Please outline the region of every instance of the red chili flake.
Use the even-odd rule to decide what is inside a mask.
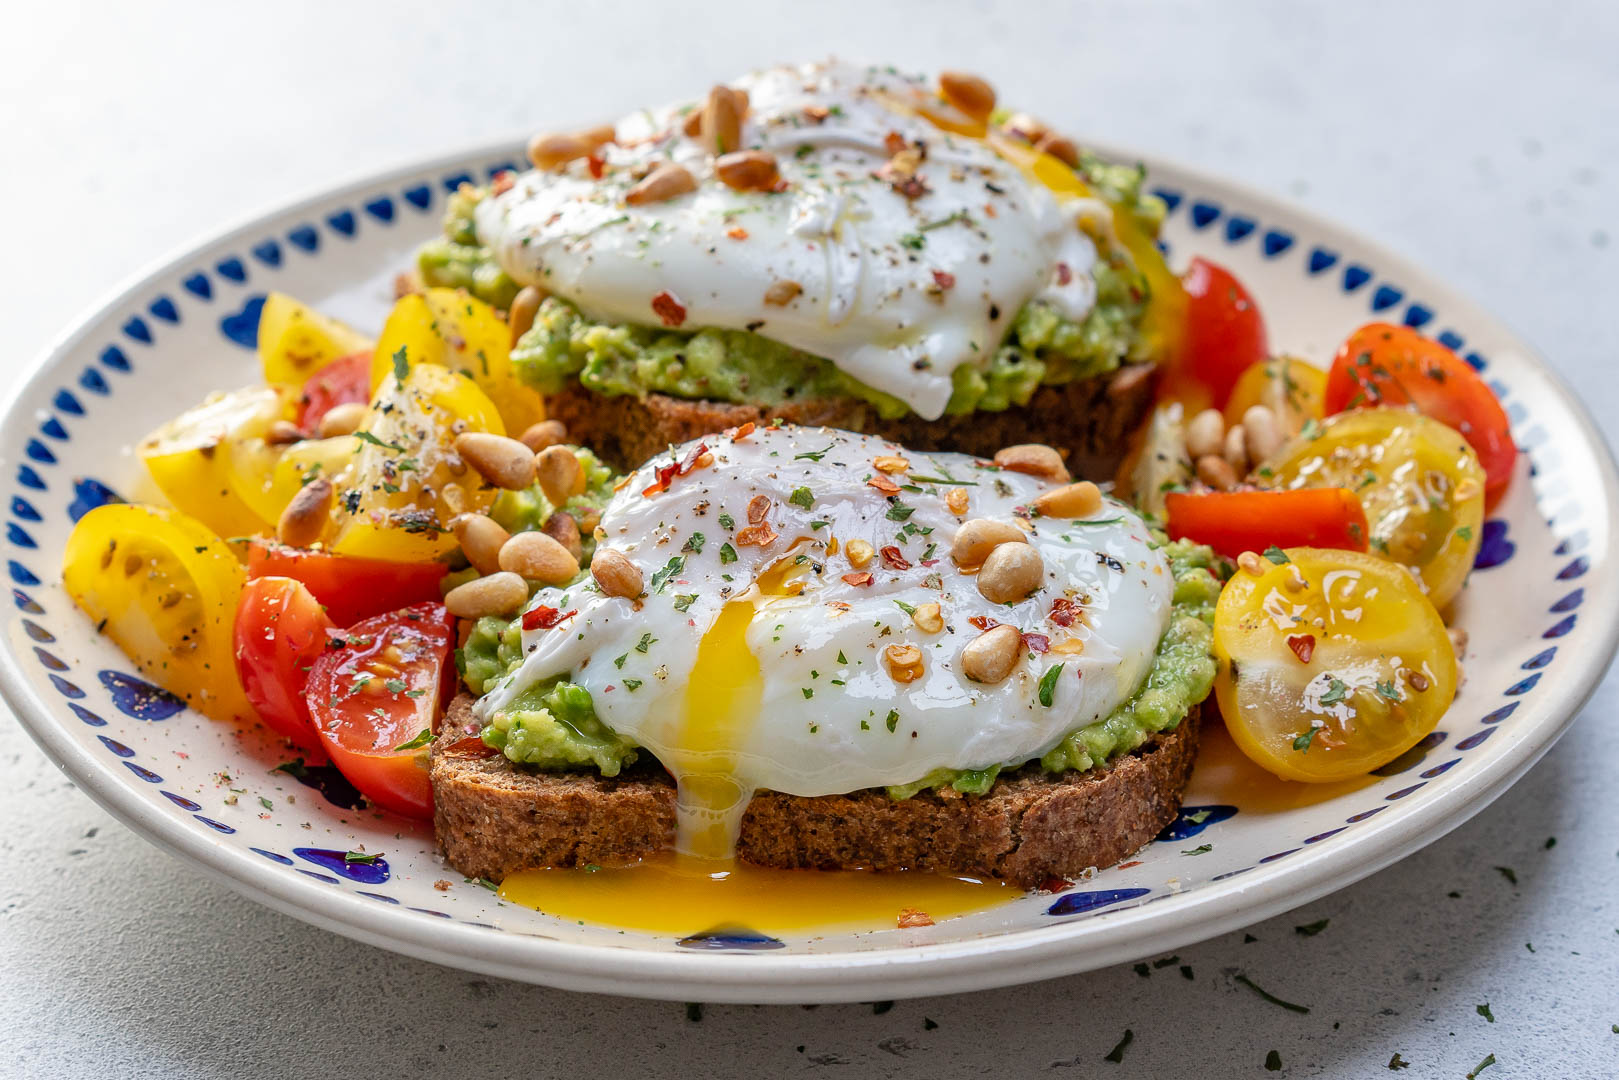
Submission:
[[[1069,598],[1059,597],[1053,600],[1051,611],[1048,617],[1051,622],[1058,626],[1067,627],[1071,626],[1078,614],[1078,608]]]
[[[873,575],[869,572],[857,572],[842,575],[842,580],[847,584],[854,586],[866,586],[871,584],[873,580]]]
[[[738,547],[755,546],[763,548],[778,539],[779,534],[775,533],[767,522],[745,527],[737,531],[735,535],[735,542]]]
[[[1048,875],[1039,886],[1039,891],[1050,893],[1060,893],[1072,888],[1075,884],[1067,879],[1053,875]]]
[[[1315,636],[1309,634],[1288,636],[1286,642],[1301,663],[1307,664],[1311,661],[1316,644]]]
[[[503,194],[514,186],[515,182],[514,174],[508,170],[501,170],[493,176],[491,186],[491,193],[496,196]]]
[[[884,136],[884,146],[890,156],[898,153],[906,148],[906,141],[901,133],[891,130]]]
[[[542,605],[536,607],[525,613],[522,619],[522,626],[523,630],[551,629],[578,613],[577,609],[568,611],[564,613],[553,607]]]
[[[956,282],[954,275],[945,271],[937,270],[933,270],[932,276],[935,283],[940,289],[947,290],[953,288]]]
[[[589,173],[593,179],[599,180],[603,177],[605,168],[605,162],[603,158],[593,153],[588,155],[586,160]]]
[[[974,626],[981,631],[987,631],[999,625],[998,621],[988,616],[980,615],[970,617],[968,621]]]
[[[1141,860],[1133,860],[1131,861],[1119,864],[1117,868],[1122,869],[1132,868],[1141,865]]]
[[[449,745],[443,752],[450,754],[477,757],[490,757],[501,753],[498,749],[488,746],[479,735],[473,735],[461,739]]]
[[[986,216],[993,218],[997,216],[997,212],[992,203],[986,203],[983,207]]]
[[[670,462],[655,468],[655,482],[642,491],[643,497],[649,497],[669,489],[673,480],[679,473],[679,462]]]
[[[726,234],[731,239],[740,241],[748,238],[750,233],[744,228],[738,226],[728,230]]]
[[[1066,262],[1059,262],[1056,267],[1058,285],[1067,286],[1072,281],[1072,271]]]
[[[706,443],[701,442],[691,450],[680,466],[678,475],[685,475],[691,472],[696,466],[698,459],[707,452]]]
[[[1045,635],[1034,633],[1023,633],[1022,640],[1024,647],[1035,654],[1043,654],[1049,651],[1049,638]]]
[[[887,495],[895,495],[901,490],[900,486],[885,476],[878,475],[867,481],[867,485]]]
[[[897,918],[897,929],[926,927],[935,925],[935,921],[927,912],[914,908],[907,907],[902,909]]]
[[[739,442],[744,440],[756,430],[756,424],[750,420],[739,427],[728,429],[723,433],[735,442]]]
[[[653,311],[657,314],[664,325],[671,327],[677,327],[683,324],[687,314],[686,309],[669,291],[663,291],[652,298],[651,305]]]
[[[903,556],[899,548],[893,544],[881,548],[880,553],[884,562],[890,569],[899,570],[907,570],[912,566]]]

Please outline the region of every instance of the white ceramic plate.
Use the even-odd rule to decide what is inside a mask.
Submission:
[[[1056,895],[1041,895],[927,928],[780,940],[742,935],[660,938],[572,924],[507,904],[446,867],[425,828],[351,806],[343,785],[319,770],[301,780],[271,769],[288,756],[271,738],[207,721],[129,676],[130,663],[76,611],[59,584],[59,554],[75,517],[113,492],[140,495],[140,466],[126,451],[150,428],[210,391],[258,381],[253,345],[259,300],[281,289],[362,327],[377,328],[390,305],[392,276],[436,229],[447,191],[520,159],[517,146],[496,146],[371,178],[260,217],[151,271],[98,309],[51,349],[9,406],[0,443],[8,504],[3,560],[13,591],[0,657],[0,690],[45,752],[96,800],[142,835],[263,904],[348,936],[455,967],[580,990],[688,1000],[765,1002],[862,1000],[947,993],[1045,978],[1140,958],[1259,920],[1362,878],[1454,828],[1502,792],[1563,733],[1611,661],[1619,625],[1614,589],[1615,466],[1584,411],[1537,357],[1494,318],[1391,254],[1266,196],[1150,159],[1150,185],[1173,204],[1163,237],[1175,263],[1202,252],[1230,267],[1257,294],[1276,347],[1324,362],[1350,330],[1374,317],[1409,323],[1443,339],[1479,366],[1505,402],[1526,461],[1512,491],[1487,524],[1480,564],[1457,610],[1471,637],[1465,686],[1439,728],[1421,747],[1359,788],[1300,806],[1284,806],[1269,789],[1233,790],[1223,733],[1213,733],[1178,822],[1136,858]],[[344,865],[341,852],[360,846],[386,855],[375,865]]]

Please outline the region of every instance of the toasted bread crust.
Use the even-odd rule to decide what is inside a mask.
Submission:
[[[804,426],[826,426],[877,434],[912,449],[954,451],[988,457],[1011,443],[1044,442],[1066,452],[1069,470],[1079,477],[1110,478],[1120,462],[1129,434],[1144,414],[1152,394],[1152,366],[1136,365],[1090,379],[1039,388],[1026,406],[995,412],[978,412],[928,421],[914,415],[885,420],[859,399],[806,400],[769,407],[711,401],[691,401],[653,392],[643,397],[599,395],[576,383],[546,400],[549,416],[566,424],[572,442],[588,445],[617,469],[634,469],[669,446],[747,423],[764,423],[776,418]]]
[[[1053,777],[1032,766],[1002,776],[984,796],[963,796],[947,789],[897,801],[876,790],[810,798],[761,791],[744,815],[737,851],[744,861],[779,868],[925,869],[942,872],[988,874],[1027,888],[1117,862],[1146,844],[1175,817],[1195,758],[1199,721],[1195,710],[1175,731],[1162,733],[1108,767]],[[456,748],[467,732],[472,698],[462,695],[453,703],[433,749],[431,773],[435,799],[435,833],[451,865],[466,875],[498,881],[522,868],[625,864],[670,848],[675,838],[675,787],[656,763],[642,763],[611,779],[592,772],[540,773],[518,769],[504,758]]]

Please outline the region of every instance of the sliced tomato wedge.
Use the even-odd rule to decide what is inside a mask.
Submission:
[[[437,562],[403,563],[340,555],[285,546],[266,540],[255,540],[249,545],[248,578],[272,576],[292,578],[303,583],[337,626],[348,626],[365,618],[420,603],[437,601],[440,597],[439,583],[448,568]]]
[[[454,621],[442,604],[420,604],[363,620],[340,634],[335,644],[314,661],[306,692],[306,702],[316,730],[326,750],[343,775],[377,806],[411,817],[431,818],[433,804],[428,769],[428,747],[434,724],[446,704],[454,669],[448,662],[455,638]]]
[[[1212,407],[1223,408],[1244,371],[1269,357],[1268,337],[1258,305],[1239,280],[1226,269],[1201,257],[1195,257],[1180,281],[1187,295],[1186,320],[1178,375],[1200,384],[1208,393]]]
[[[234,627],[234,653],[237,672],[249,702],[270,728],[309,749],[321,747],[305,698],[305,690],[314,661],[324,653],[338,629],[303,583],[286,577],[260,577],[247,582],[237,608]]]
[[[1168,494],[1165,500],[1168,534],[1175,539],[1187,538],[1206,545],[1232,559],[1245,551],[1262,552],[1272,547],[1285,548],[1299,546],[1365,551],[1368,545],[1367,517],[1355,493],[1339,488],[1316,488],[1285,491],[1246,491]]]
[[[1452,350],[1410,328],[1386,323],[1371,323],[1354,332],[1338,351],[1328,376],[1323,405],[1328,415],[1355,408],[1408,404],[1462,434],[1474,450],[1485,473],[1486,505],[1493,506],[1509,484],[1517,455],[1506,412],[1483,379]]]
[[[312,433],[317,430],[321,418],[332,408],[340,404],[353,403],[366,404],[370,397],[370,374],[372,355],[370,350],[347,355],[321,368],[308,378],[302,386],[297,423],[301,430]]]

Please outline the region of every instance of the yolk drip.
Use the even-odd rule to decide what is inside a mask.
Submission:
[[[741,815],[753,793],[738,781],[736,748],[759,711],[764,689],[759,663],[747,646],[746,633],[756,609],[750,600],[728,601],[699,645],[697,657],[689,674],[678,744],[664,755],[664,763],[678,783],[678,849],[704,859],[722,859],[730,857]]]
[[[708,932],[745,930],[773,934],[835,929],[864,930],[894,928],[901,913],[910,908],[936,921],[998,905],[1022,895],[1016,888],[992,878],[952,877],[919,872],[777,870],[670,854],[622,868],[603,868],[593,871],[540,869],[520,872],[507,877],[498,894],[505,900],[562,918],[648,932],[683,936]]]

